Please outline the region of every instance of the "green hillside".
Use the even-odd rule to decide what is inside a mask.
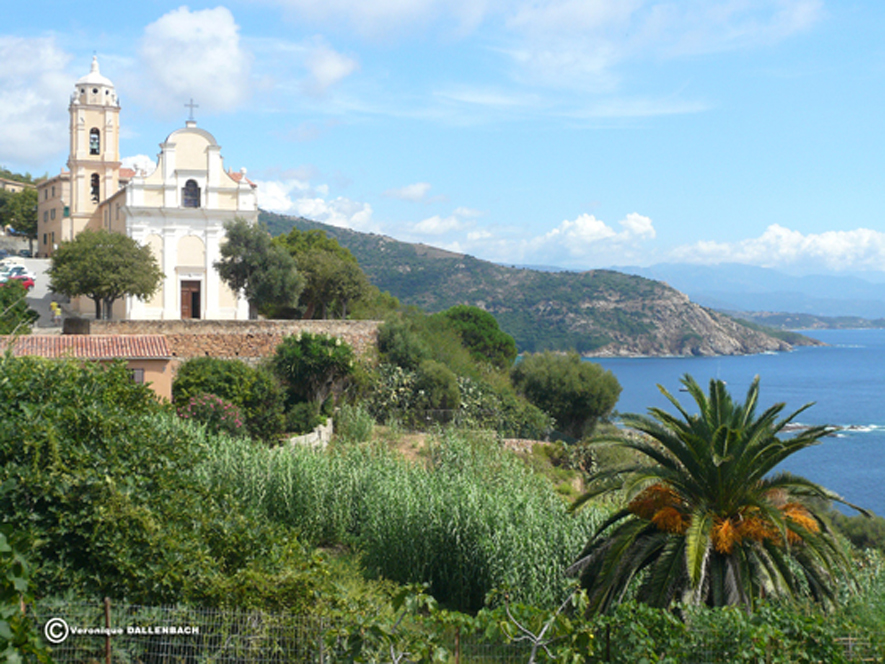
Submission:
[[[786,349],[785,343],[738,324],[732,319],[691,304],[685,296],[661,282],[607,270],[579,272],[548,272],[504,266],[424,245],[401,242],[385,236],[339,228],[303,219],[262,212],[261,219],[275,236],[294,228],[323,230],[350,250],[374,284],[405,302],[433,313],[461,303],[478,306],[494,314],[502,328],[515,337],[521,351],[577,349],[580,353],[631,354],[727,354]]]

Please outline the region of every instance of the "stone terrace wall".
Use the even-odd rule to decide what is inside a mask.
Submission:
[[[64,321],[64,334],[99,334],[104,335],[165,334],[172,355],[182,360],[205,356],[227,359],[256,360],[271,355],[284,337],[302,332],[323,333],[338,337],[352,346],[357,354],[363,356],[372,354],[377,346],[377,333],[381,321],[314,320],[265,320],[243,321],[187,320],[164,321],[150,320],[113,320],[107,321],[69,318]]]

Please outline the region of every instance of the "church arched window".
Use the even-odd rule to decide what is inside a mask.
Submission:
[[[93,173],[91,176],[91,191],[92,201],[96,203],[100,203],[100,177],[98,173]]]
[[[200,188],[195,180],[191,179],[185,183],[182,192],[182,203],[183,207],[194,208],[199,208],[201,196]]]
[[[100,136],[100,130],[97,128],[92,128],[90,131],[90,155],[100,155],[100,145],[101,141]]]

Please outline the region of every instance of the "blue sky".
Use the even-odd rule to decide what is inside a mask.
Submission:
[[[553,265],[575,269],[668,262],[738,262],[802,273],[885,272],[885,3],[807,0],[241,0],[237,4],[142,2],[51,3],[39,1],[5,6],[0,39],[0,165],[36,175],[59,172],[67,157],[67,105],[75,80],[88,72],[93,53],[122,98],[121,152],[128,164],[155,160],[159,143],[187,119],[187,99],[194,98],[198,123],[216,136],[228,167],[246,167],[266,209],[438,246],[509,264]]]

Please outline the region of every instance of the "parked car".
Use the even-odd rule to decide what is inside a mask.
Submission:
[[[25,258],[32,258],[32,252],[28,249],[20,249],[18,253],[19,256]]]
[[[27,291],[31,289],[35,286],[35,282],[32,276],[26,275],[14,275],[12,276],[4,277],[0,277],[0,286],[1,286],[10,281],[20,281]]]
[[[19,264],[15,264],[5,268],[0,274],[0,279],[1,279],[19,276],[26,276],[34,278],[34,274],[29,271],[24,265]]]

